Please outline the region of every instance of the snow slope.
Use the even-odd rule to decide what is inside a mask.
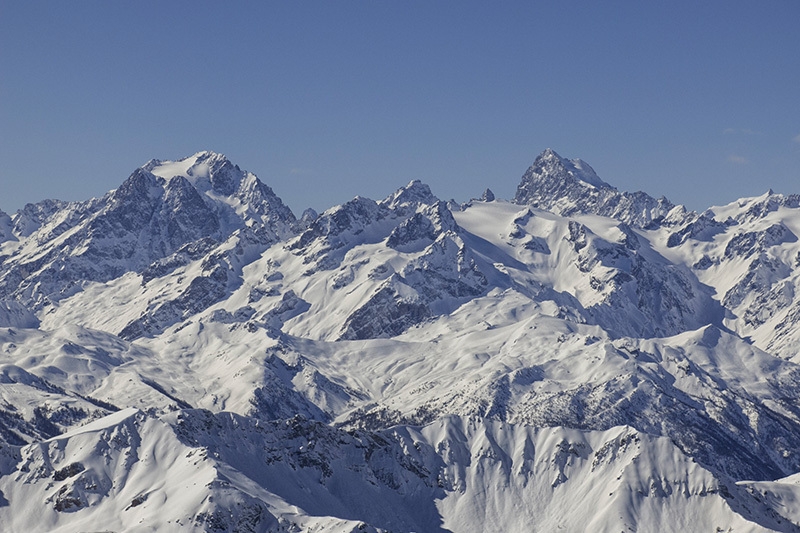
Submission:
[[[126,530],[355,531],[688,531],[798,531],[800,524],[795,476],[800,472],[800,367],[797,360],[800,197],[769,193],[696,214],[645,193],[623,193],[600,179],[588,164],[546,150],[524,175],[513,202],[495,199],[491,192],[462,205],[439,200],[427,185],[415,180],[379,201],[362,198],[296,219],[267,186],[220,155],[205,151],[178,161],[150,161],[103,198],[73,203],[45,201],[0,219],[0,519],[8,531]]]
[[[49,440],[6,453],[0,486],[4,499],[17,505],[16,514],[1,514],[9,531],[72,531],[94,527],[130,531],[236,530],[241,531],[450,531],[487,530],[522,531],[535,527],[544,530],[715,530],[758,531],[765,526],[787,531],[785,518],[766,504],[755,505],[763,523],[753,523],[731,508],[732,491],[738,496],[748,493],[737,486],[726,487],[664,439],[646,435],[624,426],[601,432],[519,426],[486,420],[446,417],[422,428],[399,427],[375,433],[350,433],[296,417],[285,421],[261,422],[227,413],[189,410],[155,419],[131,408]],[[577,501],[591,501],[594,505],[576,509]]]

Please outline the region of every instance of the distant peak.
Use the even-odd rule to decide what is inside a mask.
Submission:
[[[621,192],[601,179],[590,165],[581,159],[567,160],[550,148],[546,148],[536,159],[523,176],[514,199],[515,203],[534,206],[568,216],[575,213],[591,213],[609,216],[638,227],[643,227],[654,219],[666,215],[674,206],[665,199],[656,200],[644,193],[629,193]]]
[[[534,170],[532,174],[541,176],[541,178],[562,180],[567,179],[572,179],[595,188],[606,189],[604,188],[613,189],[613,187],[601,179],[590,165],[581,159],[575,159],[569,160],[562,157],[551,148],[546,148],[536,159],[533,165],[529,171]]]
[[[419,180],[413,180],[407,185],[399,189],[380,203],[391,208],[394,208],[400,205],[406,205],[411,204],[418,205],[422,204],[431,205],[437,202],[438,198],[431,192],[430,187]]]
[[[151,160],[142,168],[156,176],[169,181],[177,177],[182,177],[188,180],[194,187],[203,192],[212,189],[216,192],[228,196],[236,191],[245,174],[238,166],[233,164],[224,154],[205,150],[175,161],[165,160]]]
[[[195,153],[192,157],[185,158],[186,160],[193,159],[197,162],[218,162],[229,161],[226,155],[212,151],[206,150]]]
[[[173,160],[152,159],[141,168],[153,172],[153,170],[162,167],[170,167],[179,164],[184,167],[188,168],[199,163],[220,163],[229,162],[228,158],[224,154],[208,150],[205,150],[196,152],[192,155]],[[154,173],[158,175],[156,171]]]
[[[224,154],[223,154],[208,150],[203,150],[194,154],[192,157],[199,158],[203,157],[205,158],[209,157],[220,156],[225,157]]]
[[[424,195],[425,191],[430,194],[429,186],[425,184],[419,179],[414,179],[409,182],[405,187],[401,188],[401,190],[422,192]]]
[[[554,159],[562,160],[563,158],[556,152],[551,148],[548,147],[540,154],[538,158],[551,159],[556,158]]]

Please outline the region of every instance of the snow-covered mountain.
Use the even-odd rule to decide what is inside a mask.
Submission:
[[[551,149],[546,149],[536,160],[523,176],[514,199],[515,203],[533,206],[565,216],[592,213],[616,219],[636,227],[644,227],[667,216],[675,206],[664,197],[656,199],[641,191],[633,193],[619,191],[599,178],[590,165],[580,159],[568,160],[564,159]]]
[[[3,270],[0,279],[0,296],[19,300],[36,310],[79,291],[81,284],[91,281],[110,281],[130,271],[139,272],[150,266],[162,273],[174,265],[184,263],[200,252],[206,253],[236,235],[268,246],[289,235],[295,219],[292,213],[270,189],[250,173],[244,172],[221,155],[202,152],[177,162],[151,161],[136,171],[116,189],[100,199],[68,204],[51,200],[28,206],[11,217],[11,234],[4,246]]]
[[[495,199],[491,191],[462,205],[442,200],[417,180],[378,201],[359,197],[319,214],[308,211],[298,220],[268,186],[221,155],[205,151],[179,161],[150,161],[103,198],[74,203],[46,200],[0,218],[0,517],[4,531],[435,531],[800,531],[800,326],[800,241],[800,197],[769,193],[696,213],[641,193],[621,192],[599,178],[585,161],[564,159],[548,148],[523,175],[513,202]]]

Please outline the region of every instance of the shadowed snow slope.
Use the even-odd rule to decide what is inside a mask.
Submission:
[[[524,175],[512,203],[485,192],[481,200],[442,202],[424,183],[413,181],[379,201],[361,197],[298,220],[269,187],[219,154],[204,151],[179,161],[150,161],[104,197],[81,202],[44,201],[0,218],[0,521],[3,531],[350,531],[437,532],[510,531],[798,531],[800,527],[800,358],[800,197],[769,193],[696,213],[643,193],[622,192],[600,179],[587,163],[545,150]]]

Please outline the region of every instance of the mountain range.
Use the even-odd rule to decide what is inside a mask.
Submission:
[[[513,200],[496,199],[490,190],[465,203],[439,199],[423,182],[413,181],[381,200],[359,197],[325,211],[295,216],[270,187],[220,154],[204,151],[178,161],[150,160],[105,196],[81,202],[41,201],[10,215],[0,212],[0,521],[3,531],[471,532],[476,531],[800,531],[800,196],[767,193],[696,213],[643,192],[624,192],[607,183],[584,161],[566,159],[547,148],[523,175]]]

